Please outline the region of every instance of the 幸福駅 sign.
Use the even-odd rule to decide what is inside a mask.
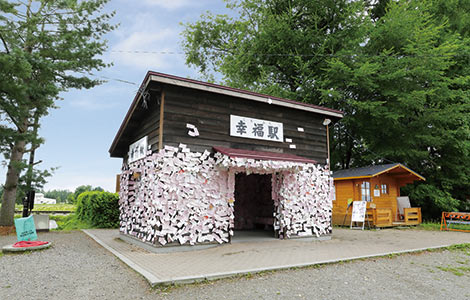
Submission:
[[[283,123],[275,122],[271,121],[245,117],[233,115],[230,115],[230,135],[238,137],[256,139],[272,141],[279,142],[283,142]]]
[[[130,163],[146,157],[147,148],[148,143],[148,139],[147,136],[146,136],[133,143],[129,146],[128,161]]]

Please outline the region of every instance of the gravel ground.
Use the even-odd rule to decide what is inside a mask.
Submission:
[[[159,288],[151,289],[144,279],[92,240],[82,232],[59,233],[54,232],[40,234],[40,239],[53,242],[52,248],[43,251],[20,254],[6,254],[0,256],[0,299],[168,299],[360,299],[364,298],[381,299],[439,299],[457,296],[460,300],[470,298],[470,251],[441,251],[402,255],[389,258],[372,259],[293,270],[263,273],[263,274],[167,288]],[[16,237],[0,237],[0,246],[15,242]]]

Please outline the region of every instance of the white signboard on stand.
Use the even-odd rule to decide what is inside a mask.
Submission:
[[[350,228],[353,229],[353,225],[352,227],[353,222],[363,222],[362,227],[354,227],[354,229],[364,229],[365,221],[366,210],[367,206],[367,202],[365,201],[355,201],[354,200],[353,205],[351,220],[351,224]]]
[[[238,137],[256,139],[279,142],[284,142],[283,129],[283,123],[276,122],[233,115],[230,115],[230,135]]]
[[[354,222],[364,222],[365,219],[366,207],[367,202],[365,201],[354,201],[353,204],[352,216],[351,221]]]

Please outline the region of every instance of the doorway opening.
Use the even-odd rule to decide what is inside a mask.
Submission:
[[[272,197],[272,174],[254,174],[238,173],[235,177],[235,195],[234,218],[234,228],[236,232],[234,236],[236,240],[247,240],[263,238],[271,238],[276,237],[274,229],[274,213],[275,209]]]

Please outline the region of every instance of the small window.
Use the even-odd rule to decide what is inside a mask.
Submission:
[[[388,194],[388,185],[386,184],[381,184],[381,193],[384,194]]]
[[[361,185],[361,200],[364,201],[370,202],[371,201],[370,188],[370,183],[367,181],[363,181]]]
[[[336,189],[334,184],[333,183],[331,190],[331,198],[334,202],[336,199]]]

